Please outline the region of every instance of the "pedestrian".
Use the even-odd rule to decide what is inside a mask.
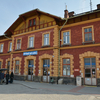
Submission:
[[[53,85],[54,81],[54,80],[55,79],[51,78],[51,82]]]
[[[14,83],[13,82],[14,75],[12,70],[10,77],[10,83]]]
[[[1,84],[1,71],[0,73],[0,86]]]
[[[3,71],[2,73],[1,71],[1,85],[3,83],[4,75]]]
[[[6,84],[8,84],[9,77],[9,73],[7,71],[6,78]]]

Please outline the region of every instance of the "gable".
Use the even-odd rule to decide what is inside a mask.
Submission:
[[[42,28],[41,25],[42,27],[44,23],[44,27],[46,27],[46,23],[51,22],[55,22],[56,23],[54,18],[51,17],[46,15],[41,14],[40,16],[37,15],[27,18],[26,21],[24,21],[18,25],[16,29],[14,30],[14,34],[19,34],[19,31],[27,29],[28,29],[30,32],[32,27],[29,27],[29,21],[35,19],[36,21],[36,26],[33,26],[33,29],[40,25],[40,28]],[[49,24],[48,25],[49,27]],[[20,33],[21,33],[21,32],[20,31]],[[22,31],[22,33],[23,33],[23,32]]]

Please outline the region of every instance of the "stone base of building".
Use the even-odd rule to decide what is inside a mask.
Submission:
[[[98,78],[97,81],[97,86],[100,87],[100,78]]]
[[[27,78],[27,76],[21,75],[14,75],[14,80],[20,80],[25,81]]]
[[[63,79],[63,80],[62,84],[66,84],[75,85],[76,83],[76,78],[68,77],[50,77],[50,82],[52,78],[54,79],[54,83],[57,83],[57,80],[62,79]]]
[[[33,76],[33,81],[36,82],[41,82],[42,80],[42,76]]]

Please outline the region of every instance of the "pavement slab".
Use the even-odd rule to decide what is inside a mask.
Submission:
[[[0,85],[0,100],[100,100],[100,87],[87,87],[83,86],[79,87],[74,85],[67,85],[57,84],[59,85],[55,84],[43,83],[35,82],[21,81],[17,81],[15,79],[13,84],[4,85],[6,84]]]

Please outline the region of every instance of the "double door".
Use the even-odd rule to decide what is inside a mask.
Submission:
[[[31,81],[33,80],[33,69],[34,67],[33,60],[28,60],[28,80]]]
[[[86,69],[85,70],[85,84],[88,85],[96,85],[96,69],[92,68],[88,69],[90,68]]]
[[[48,59],[44,59],[43,62],[43,82],[49,82],[50,79],[49,75],[50,77],[50,60]]]
[[[85,71],[85,80],[84,80],[86,85],[96,85],[96,63],[95,58],[86,58],[84,59]]]

